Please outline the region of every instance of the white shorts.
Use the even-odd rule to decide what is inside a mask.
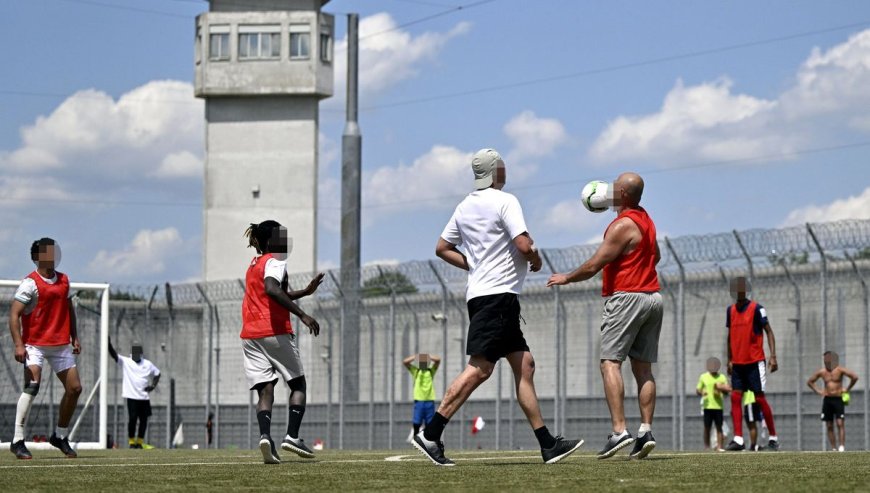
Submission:
[[[54,372],[59,373],[74,367],[76,367],[76,361],[70,345],[56,346],[43,346],[25,345],[26,353],[26,366],[36,366],[43,368],[46,359]]]
[[[259,384],[275,381],[280,377],[286,382],[304,375],[303,367],[295,335],[283,334],[257,339],[243,339],[243,351],[244,367],[249,386],[252,389]]]

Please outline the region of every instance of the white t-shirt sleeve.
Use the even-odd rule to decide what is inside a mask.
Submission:
[[[29,277],[24,279],[17,289],[14,295],[14,299],[26,305],[30,304],[37,294],[37,287],[35,281]]]
[[[458,207],[457,207],[444,229],[441,235],[441,238],[450,243],[457,246],[462,244],[462,240],[458,225],[457,216],[459,212]]]
[[[507,194],[507,199],[501,210],[501,219],[506,231],[512,240],[522,234],[527,232],[527,227],[524,218],[522,209],[518,200],[513,195]]]
[[[160,376],[160,372],[158,368],[152,362],[151,365],[151,369],[150,373],[152,377],[155,377]]]
[[[264,279],[270,277],[278,281],[279,283],[283,281],[286,273],[286,261],[278,260],[274,258],[270,258],[266,263],[264,271]]]

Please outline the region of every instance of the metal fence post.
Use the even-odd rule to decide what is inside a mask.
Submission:
[[[685,406],[685,372],[685,285],[686,279],[684,266],[667,236],[665,242],[673,257],[678,266],[680,279],[678,286],[678,304],[677,361],[678,375],[677,390],[679,421],[679,431],[678,438],[679,450],[684,450]]]
[[[862,287],[864,311],[863,347],[864,371],[863,396],[863,406],[864,444],[865,450],[870,450],[870,381],[870,344],[870,293],[868,293],[868,285],[865,279],[853,257],[844,251],[845,256],[849,260],[856,275]]]
[[[341,301],[344,296],[342,289],[333,271],[329,271],[329,275],[335,285],[339,299],[339,332],[338,336],[339,342],[339,369],[343,372],[345,368],[345,346],[344,342],[345,330],[345,304]],[[344,421],[345,404],[344,387],[344,376],[338,381],[339,405],[339,415],[338,419],[339,423],[339,449],[344,449]],[[318,309],[320,308],[320,304],[318,300]]]
[[[821,307],[822,311],[821,322],[821,352],[829,350],[828,345],[828,309],[827,286],[827,260],[825,252],[814,231],[808,222],[806,227],[811,239],[820,255],[821,267],[820,275],[821,283]],[[822,423],[821,444],[821,450],[826,450],[826,436],[825,425]]]
[[[214,322],[212,312],[213,306],[201,283],[196,283],[197,288],[205,302],[208,308],[208,334],[207,357],[207,383],[205,391],[206,403],[205,420],[207,423],[211,415],[212,399],[213,367],[213,349],[214,345],[213,336]],[[206,448],[212,448],[208,440],[208,433],[206,430]]]
[[[442,289],[441,312],[442,317],[440,319],[442,331],[442,362],[440,366],[442,367],[442,396],[446,393],[448,385],[448,339],[447,308],[449,293],[447,284],[436,268],[434,261],[430,260],[428,262],[431,269]]]
[[[558,428],[560,423],[560,396],[562,384],[561,354],[560,321],[560,313],[561,309],[560,298],[560,287],[555,285],[552,289],[554,308],[554,338],[555,368],[555,390],[553,396],[553,405],[554,409],[553,422],[553,427]],[[557,272],[549,258],[546,251],[542,249],[540,253],[548,269],[553,273]]]
[[[376,267],[382,279],[386,280],[390,293],[388,355],[387,362],[389,370],[388,387],[388,418],[389,422],[388,433],[388,449],[394,449],[394,419],[395,397],[396,371],[395,342],[396,320],[396,292],[394,283],[380,266]]]
[[[114,401],[114,424],[113,433],[115,443],[119,444],[119,428],[120,410],[118,405],[119,399],[119,385],[122,379],[116,378],[113,385]],[[119,344],[119,340],[120,327],[125,316],[126,308],[121,308],[115,325],[115,344]],[[103,381],[108,385],[108,377],[106,374]],[[117,365],[115,365],[116,373],[117,376]]]
[[[671,288],[670,284],[665,277],[660,274],[658,276],[661,286],[666,292],[672,303],[674,313],[672,323],[673,345],[673,351],[675,356],[674,367],[674,378],[673,389],[671,397],[671,431],[672,447],[677,451],[678,441],[678,420],[677,415],[678,411],[677,398],[676,399],[679,373],[678,365],[676,360],[678,353],[678,314],[676,298]]]
[[[739,234],[736,230],[732,230],[733,234],[738,245],[746,261],[748,266],[749,274],[750,286],[754,285],[755,277],[755,273],[753,263],[749,254],[743,243],[741,238]]]
[[[366,314],[369,322],[369,401],[368,405],[369,423],[368,449],[372,450],[374,446],[374,431],[375,427],[374,412],[375,389],[374,362],[375,332],[373,318],[367,310]]]
[[[500,451],[501,431],[501,417],[502,395],[502,387],[503,381],[502,370],[503,366],[500,360],[497,364],[497,393],[495,407],[495,417],[496,421],[495,428],[495,449]]]
[[[167,343],[167,367],[163,371],[168,375],[168,379],[171,385],[174,378],[173,366],[173,341],[175,316],[171,285],[167,282],[165,285],[165,295],[167,304],[168,312]],[[167,442],[167,448],[173,448],[173,437],[175,421],[173,402],[171,391],[170,397],[167,403],[166,409],[168,425]]]
[[[785,261],[781,258],[780,263],[784,270],[788,281],[792,286],[794,290],[795,304],[795,317],[788,320],[795,324],[797,372],[796,379],[796,419],[797,447],[799,451],[803,449],[802,443],[803,441],[802,429],[803,413],[802,398],[804,385],[803,376],[803,353],[802,334],[800,328],[802,314],[801,311],[801,294],[799,286],[793,277]]]

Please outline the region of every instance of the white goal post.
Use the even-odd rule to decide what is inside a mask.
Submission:
[[[89,283],[71,282],[69,291],[96,291],[100,300],[99,342],[100,346],[99,367],[99,378],[92,389],[83,388],[82,397],[86,398],[84,406],[71,427],[70,442],[74,449],[107,449],[108,419],[108,387],[105,383],[108,377],[108,369],[109,315],[110,285],[102,283]],[[98,421],[98,441],[89,442],[75,441],[75,435],[81,420],[92,403],[97,390],[99,390]],[[25,444],[32,450],[43,450],[53,448],[46,442],[29,442]],[[16,288],[21,284],[21,280],[0,280],[0,288]],[[2,300],[7,302],[12,300]]]

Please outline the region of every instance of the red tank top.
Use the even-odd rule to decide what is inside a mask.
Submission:
[[[733,364],[750,364],[765,360],[765,355],[763,347],[763,333],[757,334],[754,329],[754,319],[757,306],[757,302],[751,301],[742,312],[738,311],[736,303],[730,306],[730,317],[729,340],[731,351],[731,360]]]
[[[35,282],[37,289],[37,298],[36,307],[28,314],[22,316],[22,339],[25,344],[37,346],[58,346],[69,345],[71,341],[69,303],[69,282],[68,277],[60,272],[56,272],[57,281],[52,284],[45,282],[37,272],[33,272],[27,276]]]
[[[272,254],[265,254],[254,258],[251,262],[246,274],[246,290],[242,306],[243,327],[240,335],[241,339],[255,339],[282,334],[292,334],[293,332],[288,311],[267,294],[265,288],[265,269],[267,261],[272,258]]]
[[[629,209],[623,212],[610,224],[605,232],[605,237],[609,229],[617,220],[626,217],[632,220],[638,227],[642,235],[641,241],[637,245],[630,253],[622,255],[605,266],[603,270],[603,277],[602,296],[609,296],[616,292],[656,292],[660,290],[656,269],[656,229],[652,220],[643,208],[639,207],[635,209]]]

